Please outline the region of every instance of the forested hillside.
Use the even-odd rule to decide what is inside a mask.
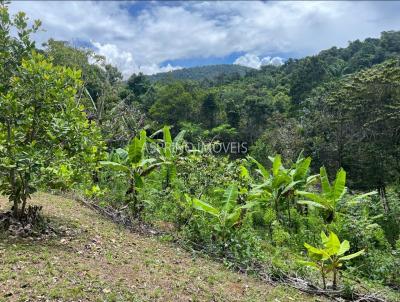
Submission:
[[[52,39],[40,47],[32,41],[33,34],[40,34],[41,21],[30,22],[23,12],[11,17],[7,5],[0,1],[0,192],[3,196],[0,215],[1,251],[8,254],[3,262],[8,271],[0,276],[5,300],[9,297],[9,284],[22,281],[19,299],[47,300],[65,298],[57,285],[55,294],[49,297],[31,281],[39,263],[46,266],[39,273],[58,284],[58,272],[67,273],[69,280],[77,271],[83,283],[76,291],[67,293],[74,299],[91,296],[83,288],[96,288],[99,299],[110,296],[110,302],[136,297],[136,291],[143,300],[154,301],[140,288],[125,288],[130,281],[109,279],[111,286],[96,284],[96,273],[105,283],[104,268],[112,272],[112,265],[124,272],[136,265],[142,269],[160,261],[160,256],[131,242],[132,237],[113,239],[118,232],[102,233],[102,225],[96,216],[92,227],[87,215],[55,208],[55,216],[43,211],[41,205],[51,206],[40,198],[32,203],[31,196],[38,191],[71,195],[130,230],[159,235],[159,239],[192,253],[193,257],[205,257],[224,264],[230,269],[275,285],[282,283],[313,295],[320,295],[329,300],[370,301],[399,301],[400,279],[400,31],[384,31],[379,38],[350,42],[347,48],[332,48],[302,59],[289,59],[281,66],[267,66],[240,75],[241,67],[209,67],[176,71],[177,78],[153,80],[142,74],[132,74],[125,82],[120,71],[90,49],[72,47],[69,43]],[[107,261],[107,265],[92,261],[89,268],[81,270],[83,263],[71,261],[71,271],[67,271],[41,247],[48,245],[55,254],[59,243],[83,255],[97,250]],[[97,237],[88,245],[86,235],[68,234],[69,229],[87,230],[88,234],[107,237],[108,250],[101,248],[101,238]],[[127,249],[149,253],[149,259],[126,257]],[[167,279],[179,273],[173,270],[180,260],[166,263],[172,270],[164,273]],[[28,267],[23,278],[18,277],[20,263]],[[210,299],[224,300],[214,287]],[[37,245],[41,255],[27,262]],[[194,282],[189,269],[183,279]],[[157,278],[146,277],[142,280],[165,282]],[[158,298],[165,294],[165,286],[161,286]],[[215,70],[224,72],[213,78]],[[55,199],[62,206],[67,201]],[[10,201],[7,210],[4,201]]]
[[[221,64],[217,65],[198,66],[189,68],[184,68],[167,72],[159,73],[149,76],[150,82],[169,82],[177,80],[194,80],[198,81],[205,80],[230,81],[235,79],[239,79],[254,69],[247,67],[238,65],[228,64]]]

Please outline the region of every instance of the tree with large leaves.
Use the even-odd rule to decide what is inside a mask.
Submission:
[[[2,181],[0,190],[8,196],[13,205],[14,216],[24,220],[27,202],[32,193],[36,190],[41,178],[45,179],[44,174],[50,171],[45,168],[53,164],[56,159],[64,158],[64,162],[70,161],[75,168],[82,169],[82,163],[87,160],[95,160],[101,141],[95,124],[89,124],[83,106],[79,106],[76,100],[77,92],[81,84],[80,77],[80,71],[76,71],[69,68],[54,66],[41,55],[33,53],[31,59],[24,59],[19,67],[17,72],[11,79],[8,91],[0,94],[0,155],[1,175]]]
[[[41,185],[46,186],[50,184],[51,175],[60,170],[72,169],[67,174],[76,180],[86,174],[87,170],[95,169],[95,163],[101,150],[101,140],[98,129],[95,124],[89,124],[84,109],[77,100],[77,96],[82,86],[81,72],[70,68],[54,66],[51,62],[35,52],[35,45],[30,36],[40,28],[40,21],[36,20],[32,27],[28,27],[28,19],[22,11],[13,17],[9,14],[7,5],[1,0],[0,5],[0,161],[0,192],[6,194],[13,204],[13,215],[21,220],[25,219],[29,196]]]

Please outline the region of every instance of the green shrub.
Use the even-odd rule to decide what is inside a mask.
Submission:
[[[319,270],[321,274],[324,289],[326,289],[326,278],[328,274],[332,272],[333,276],[332,283],[333,290],[337,288],[337,279],[339,270],[343,267],[343,262],[350,260],[359,256],[363,254],[365,250],[361,250],[355,253],[347,255],[343,255],[350,249],[350,243],[346,240],[340,242],[336,234],[331,231],[328,237],[324,232],[321,232],[321,236],[323,247],[319,248],[314,247],[306,243],[304,244],[312,261],[303,261],[302,264],[315,268]]]

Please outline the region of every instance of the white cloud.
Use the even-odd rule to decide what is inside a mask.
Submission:
[[[267,64],[261,64],[264,65],[270,65],[279,66],[283,64],[284,63],[284,59],[280,57],[267,57],[269,58],[266,63]]]
[[[102,44],[98,42],[92,41],[90,42],[96,47],[95,51],[99,54],[105,57],[107,62],[115,66],[118,66],[124,77],[128,77],[132,70],[135,70],[137,66],[134,61],[131,53],[127,51],[120,50],[116,45],[112,44]]]
[[[284,61],[283,58],[279,57],[272,57],[272,58],[269,56],[261,58],[258,55],[248,53],[244,55],[239,57],[235,60],[233,64],[235,64],[249,67],[258,69],[265,65],[271,65],[278,66],[282,65]]]
[[[321,50],[335,45],[341,47],[346,46],[347,42],[358,38],[377,37],[382,30],[400,29],[399,2],[301,2],[297,1],[209,2],[184,2],[172,3],[140,2],[139,6],[133,3],[114,1],[109,2],[99,1],[94,2],[88,1],[33,1],[29,2],[15,1],[10,5],[12,13],[21,10],[26,11],[29,17],[42,19],[44,28],[48,31],[36,36],[40,43],[51,37],[64,40],[79,39],[98,43],[100,51],[108,56],[126,75],[141,70],[148,73],[177,68],[176,66],[159,67],[166,61],[197,58],[224,57],[234,53],[253,54],[259,58],[280,56],[284,57],[314,54]]]
[[[119,49],[115,44],[102,44],[98,42],[92,41],[92,44],[96,47],[95,51],[99,54],[105,57],[107,62],[115,66],[118,66],[120,70],[125,78],[129,77],[134,71],[136,73],[141,72],[145,74],[153,74],[161,72],[166,72],[183,68],[179,66],[172,66],[170,63],[165,66],[160,66],[154,63],[142,66],[134,60],[134,56],[130,52]]]

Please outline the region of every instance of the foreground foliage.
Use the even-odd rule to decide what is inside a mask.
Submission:
[[[253,277],[233,272],[222,265],[187,252],[166,241],[169,237],[153,237],[130,232],[73,200],[47,194],[37,193],[32,196],[32,204],[43,206],[43,214],[50,218],[51,225],[60,234],[51,239],[24,239],[0,238],[2,269],[0,275],[0,301],[28,300],[35,301],[48,300],[52,301],[63,300],[77,301],[81,300],[92,301],[184,301],[191,299],[198,301],[263,301],[294,298],[298,301],[315,301],[314,297],[283,285],[272,286]],[[5,210],[8,205],[7,200],[0,197],[0,209]]]
[[[38,189],[65,191],[71,189],[84,194],[98,206],[117,213],[132,225],[151,225],[165,231],[167,239],[172,239],[187,249],[209,255],[234,268],[284,281],[302,278],[320,286],[316,272],[300,264],[305,257],[304,243],[317,268],[323,277],[322,288],[334,287],[343,298],[357,297],[361,281],[371,291],[384,288],[388,296],[395,297],[400,284],[400,218],[399,160],[399,65],[396,32],[384,33],[380,39],[350,44],[347,49],[332,49],[310,58],[290,60],[280,67],[266,67],[245,77],[204,83],[189,82],[151,83],[144,75],[134,75],[124,84],[119,72],[90,51],[73,48],[66,43],[50,40],[44,50],[37,50],[29,36],[38,29],[39,21],[30,29],[23,13],[11,18],[5,5],[0,1],[1,40],[0,129],[0,191],[11,200],[13,214],[24,228],[31,222],[28,213],[39,212],[27,209],[30,195]],[[355,59],[371,45],[386,50],[382,57],[366,64]],[[333,273],[332,286],[325,281],[328,273]],[[234,154],[215,154],[226,147]],[[316,248],[322,230],[323,248]],[[337,281],[339,268],[343,278],[339,285]],[[245,146],[243,153],[231,146]],[[249,146],[252,156],[245,156]],[[1,226],[9,233],[9,226]]]
[[[34,45],[30,40],[28,36],[39,28],[40,23],[36,22],[32,28],[28,30],[26,17],[22,12],[13,19],[9,17],[7,9],[0,2],[1,44],[5,46],[2,52],[0,65],[3,79],[0,91],[0,159],[1,173],[0,192],[7,195],[13,204],[13,215],[23,220],[26,215],[27,202],[31,194],[36,191],[41,182],[47,185],[57,185],[57,177],[62,178],[59,185],[63,185],[77,181],[78,175],[82,176],[87,171],[93,169],[90,163],[95,159],[101,145],[99,133],[95,125],[90,125],[77,98],[82,84],[80,71],[64,67],[56,67],[42,55],[38,54],[34,51]],[[14,27],[19,33],[18,38],[12,37],[11,32]]]
[[[324,248],[317,248],[306,243],[304,245],[306,248],[310,257],[315,261],[311,262],[302,262],[302,264],[313,267],[317,268],[320,272],[322,277],[324,290],[326,287],[326,277],[332,271],[333,277],[332,285],[333,289],[337,289],[337,280],[338,270],[342,268],[344,261],[350,260],[359,256],[363,254],[364,250],[359,251],[355,253],[351,254],[345,256],[344,254],[350,249],[350,243],[346,240],[340,242],[336,234],[331,231],[328,237],[324,232],[321,232],[321,237]]]

